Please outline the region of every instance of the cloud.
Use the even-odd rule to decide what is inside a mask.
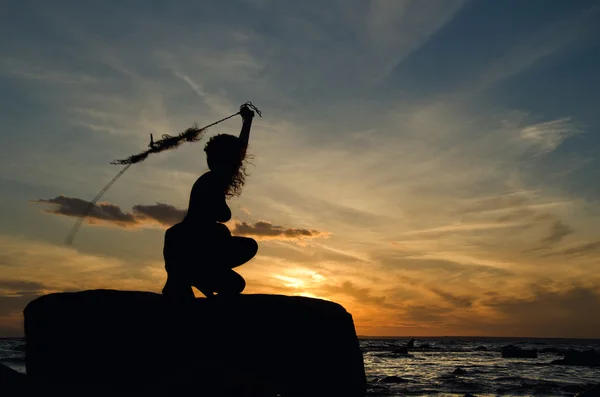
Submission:
[[[177,208],[171,205],[162,203],[158,203],[154,205],[134,205],[131,213],[124,212],[118,205],[102,202],[97,203],[92,206],[91,202],[81,199],[62,195],[52,199],[41,199],[33,201],[33,203],[50,204],[54,207],[45,211],[52,214],[74,217],[86,216],[85,221],[91,224],[108,225],[112,225],[126,228],[135,227],[170,226],[180,221],[184,218],[186,211]]]
[[[46,287],[41,283],[32,281],[22,280],[4,279],[0,279],[0,291],[19,292],[21,293],[26,292],[38,292],[44,290]]]
[[[578,337],[587,338],[600,336],[600,316],[589,314],[600,312],[600,291],[597,286],[573,285],[558,289],[534,284],[529,287],[529,296],[519,297],[489,298],[483,301],[485,305],[499,312],[502,316],[502,328],[513,328],[512,334],[527,336],[533,335],[545,337]]]
[[[211,94],[207,93],[199,83],[195,81],[189,76],[179,72],[175,71],[174,74],[175,76],[185,82],[204,102],[210,109],[213,113],[218,114],[225,114],[234,112],[235,107],[233,106],[231,102],[224,97],[216,94]]]
[[[324,237],[330,235],[327,233],[312,229],[292,228],[286,228],[281,226],[277,226],[265,221],[258,221],[253,224],[245,222],[241,222],[235,223],[235,226],[232,231],[232,234],[244,236],[250,236],[255,238],[268,240],[269,239],[308,239]]]
[[[460,308],[468,308],[472,306],[474,301],[473,297],[461,296],[446,292],[436,288],[430,288],[430,291],[434,293],[440,297],[445,301],[451,304],[452,306]]]
[[[446,318],[452,311],[447,308],[432,304],[433,305],[413,304],[407,307],[399,317],[399,320],[403,322],[403,326],[422,326],[426,323],[426,327],[447,327]]]
[[[51,199],[40,199],[33,202],[36,203],[54,204],[54,208],[45,211],[57,215],[62,215],[76,217],[87,215],[86,220],[90,223],[102,222],[109,223],[124,227],[135,225],[137,223],[136,218],[133,214],[124,213],[119,206],[108,203],[97,203],[92,206],[91,202],[81,199],[61,195]]]
[[[597,254],[600,250],[600,241],[595,241],[593,242],[584,243],[572,246],[572,247],[561,250],[547,255],[554,255],[575,256],[583,256],[591,254]]]
[[[0,295],[0,318],[13,316],[20,313],[24,309],[27,304],[38,297],[42,295],[41,293],[16,293],[18,294],[4,295]]]
[[[32,202],[36,203],[53,205],[54,208],[46,210],[48,213],[73,217],[79,217],[87,214],[86,221],[91,224],[120,226],[124,228],[165,226],[169,227],[183,220],[187,212],[172,205],[163,203],[158,203],[151,205],[138,204],[133,206],[130,213],[125,212],[117,205],[106,203],[98,203],[91,207],[91,202],[77,198],[62,195],[52,199],[40,199]],[[277,226],[265,221],[260,221],[253,223],[233,221],[232,233],[236,235],[255,237],[260,240],[302,240],[327,237],[330,233],[319,231],[314,229],[292,228]]]
[[[516,223],[491,223],[487,224],[465,223],[446,225],[434,228],[422,230],[418,230],[405,233],[406,236],[414,235],[429,234],[440,236],[449,233],[451,234],[465,232],[465,233],[476,232],[484,230],[502,229],[516,227],[522,227],[523,223]]]
[[[371,289],[358,287],[353,282],[345,281],[341,286],[331,285],[322,287],[318,290],[318,294],[326,296],[332,294],[343,294],[352,297],[359,303],[377,306],[378,307],[388,309],[396,309],[397,306],[386,301],[386,297],[374,295]]]
[[[540,154],[547,153],[553,151],[562,144],[563,141],[580,132],[572,124],[570,118],[564,118],[536,124],[528,126],[522,129],[521,134],[521,138],[540,149]]]
[[[135,216],[139,222],[143,222],[144,219],[156,221],[162,225],[171,226],[183,220],[187,212],[186,210],[179,209],[172,205],[162,203],[158,203],[154,205],[134,205],[132,209]]]
[[[552,224],[549,235],[542,240],[542,244],[545,246],[550,246],[558,243],[568,236],[574,233],[573,229],[559,220],[555,220]]]

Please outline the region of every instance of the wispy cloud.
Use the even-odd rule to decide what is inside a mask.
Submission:
[[[572,124],[570,118],[564,118],[541,123],[522,128],[521,137],[525,140],[540,148],[540,154],[551,152],[560,146],[563,141],[579,132]]]
[[[556,244],[562,240],[566,237],[574,233],[574,230],[559,220],[557,220],[552,223],[549,233],[549,235],[542,240],[542,244],[546,246],[550,246]]]
[[[207,93],[199,83],[195,81],[189,76],[179,72],[174,72],[175,76],[188,84],[191,89],[200,97],[213,113],[225,115],[234,112],[235,106],[226,98],[220,95]]]
[[[437,31],[454,17],[466,1],[460,0],[433,0],[426,5],[421,2],[413,0],[370,0],[367,14],[366,25],[366,35],[372,51],[367,56],[374,58],[372,63],[379,66],[373,77],[380,79],[388,75],[391,70],[426,42]]]
[[[9,58],[0,58],[0,73],[5,73],[12,77],[49,83],[62,84],[73,84],[88,85],[98,83],[98,81],[95,77],[79,72],[69,72],[53,69],[47,66],[43,66],[17,59]]]
[[[345,281],[340,286],[332,285],[321,287],[321,294],[329,295],[344,294],[350,296],[360,303],[375,306],[386,309],[394,309],[396,306],[386,301],[386,297],[374,295],[371,289],[358,287],[351,282]]]

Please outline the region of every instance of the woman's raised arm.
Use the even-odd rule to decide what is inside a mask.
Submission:
[[[241,159],[243,160],[245,157],[248,144],[249,140],[249,136],[254,115],[254,111],[250,109],[247,105],[243,105],[240,110],[240,114],[243,120],[243,124],[241,130],[239,138],[242,142],[242,146]]]

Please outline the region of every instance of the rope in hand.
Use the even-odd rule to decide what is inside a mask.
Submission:
[[[146,159],[149,154],[162,152],[162,151],[174,149],[184,142],[195,142],[200,140],[207,129],[229,119],[239,115],[244,108],[249,108],[262,117],[261,111],[249,101],[240,106],[240,111],[201,128],[195,124],[182,133],[176,136],[171,136],[167,134],[163,134],[161,140],[154,142],[152,134],[150,134],[150,138],[149,149],[143,152],[132,155],[125,159],[112,161],[111,164],[116,165],[125,165],[125,166],[93,199],[89,204],[84,213],[79,217],[67,236],[64,244],[71,245],[76,234],[84,220],[92,211],[95,207],[97,202],[108,190],[132,165],[140,162]]]

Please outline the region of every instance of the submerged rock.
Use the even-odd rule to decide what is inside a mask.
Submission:
[[[458,367],[451,373],[454,375],[466,375],[467,373],[467,371],[459,367]]]
[[[273,396],[278,393],[285,396],[365,396],[366,384],[363,360],[351,315],[341,306],[332,302],[311,298],[270,295],[243,295],[231,298],[198,299],[183,306],[176,306],[168,302],[160,295],[148,292],[94,290],[72,293],[49,294],[32,301],[25,309],[26,359],[27,377],[35,381],[65,384],[109,384],[121,391],[126,384],[139,393],[142,389],[156,393],[162,386],[167,395],[187,395],[190,387],[199,395],[214,396],[235,396],[238,389],[262,390],[261,396]]]
[[[387,376],[379,380],[379,382],[386,383],[406,383],[410,381],[397,376]]]
[[[516,346],[510,345],[502,348],[502,358],[538,358],[537,351],[524,349]]]
[[[570,351],[565,354],[564,359],[555,360],[550,363],[552,364],[562,365],[579,366],[589,366],[596,367],[600,366],[600,353],[593,350],[583,351],[584,352],[576,351]]]

